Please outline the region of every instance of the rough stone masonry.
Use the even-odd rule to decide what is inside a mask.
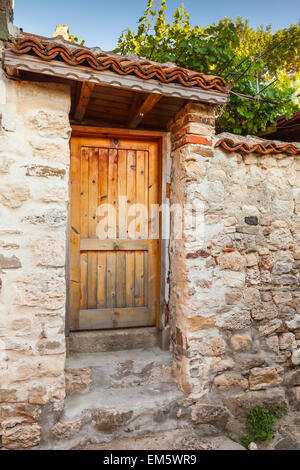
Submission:
[[[274,152],[269,154],[227,152],[220,147],[214,149],[214,144],[227,135],[214,137],[214,109],[190,104],[176,116],[171,128],[172,138],[172,172],[171,203],[203,204],[205,217],[204,242],[201,246],[193,236],[192,224],[187,223],[182,240],[173,239],[170,246],[170,307],[175,377],[180,386],[197,403],[194,413],[194,422],[209,422],[214,414],[210,405],[222,405],[217,414],[238,417],[243,416],[254,406],[261,403],[287,403],[292,407],[299,406],[300,374],[300,156]],[[235,141],[256,142],[260,140],[229,135]]]
[[[69,124],[70,92],[67,86],[7,80],[2,72],[0,78],[0,111],[2,117],[0,135],[0,431],[3,446],[10,449],[36,446],[40,440],[39,417],[43,406],[50,403],[55,407],[61,406],[65,397],[65,336],[64,332],[65,318],[66,288],[65,276],[67,223],[69,190],[69,142],[71,129]]]
[[[214,424],[219,427],[233,430],[234,421],[244,417],[248,410],[260,403],[287,403],[291,408],[299,406],[300,394],[300,157],[282,153],[271,154],[227,152],[214,144],[220,137],[214,137],[216,109],[212,106],[188,103],[177,116],[170,129],[172,147],[171,202],[204,207],[205,225],[204,244],[194,237],[192,224],[186,224],[183,239],[177,240],[172,226],[170,249],[170,298],[169,305],[175,380],[190,398],[190,415],[194,424]],[[0,433],[3,447],[9,449],[33,447],[39,445],[41,433],[41,415],[48,409],[62,413],[66,391],[65,362],[66,247],[69,195],[70,90],[68,86],[9,80],[0,72],[0,108],[1,118],[0,141]],[[63,431],[57,426],[51,432],[63,435],[78,430],[77,424],[67,424]],[[89,381],[88,371],[83,371],[88,377],[77,376],[78,388]]]

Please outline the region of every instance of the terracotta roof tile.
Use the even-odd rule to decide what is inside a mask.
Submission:
[[[233,140],[229,138],[222,138],[215,143],[215,147],[221,147],[225,150],[231,152],[252,153],[266,154],[275,153],[275,154],[284,153],[290,155],[300,155],[300,148],[293,144],[289,143],[282,144],[278,144],[274,142],[269,141],[251,142],[238,142]]]
[[[134,75],[144,80],[155,79],[164,83],[178,83],[186,87],[199,87],[206,90],[216,90],[227,94],[231,88],[231,84],[226,83],[224,79],[220,77],[207,75],[167,64],[160,64],[147,60],[137,58],[123,56],[98,50],[72,44],[67,41],[62,41],[61,38],[50,39],[26,35],[20,38],[12,39],[6,43],[6,48],[19,55],[28,54],[35,55],[46,61],[57,60],[61,60],[72,66],[84,65],[99,71],[109,70],[121,75]]]

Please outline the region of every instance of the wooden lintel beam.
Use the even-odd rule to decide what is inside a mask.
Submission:
[[[151,109],[155,106],[162,97],[162,95],[153,93],[148,95],[148,96],[145,100],[136,110],[134,114],[131,118],[129,124],[129,128],[133,129],[137,127],[141,122],[147,113],[149,113]]]
[[[141,105],[142,100],[141,96],[142,96],[140,93],[134,92],[131,103],[131,106],[129,114],[128,123],[130,123],[134,117],[135,117],[137,112]]]
[[[10,66],[6,66],[6,71],[8,76],[13,77],[19,77],[20,73],[18,69],[14,67]]]
[[[85,115],[90,99],[92,93],[95,86],[95,83],[89,82],[82,82],[78,101],[75,108],[74,117],[75,121],[82,121]]]

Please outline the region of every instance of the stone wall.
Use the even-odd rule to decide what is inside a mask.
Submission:
[[[170,252],[171,262],[170,309],[175,376],[182,389],[201,406],[207,404],[222,405],[220,413],[237,418],[256,404],[288,402],[293,408],[300,399],[300,155],[245,153],[228,152],[213,145],[220,137],[213,138],[213,109],[196,105],[188,105],[176,118],[171,129],[173,141],[171,203],[190,203],[201,205],[204,211],[203,231],[194,237],[192,224],[187,220],[183,238],[175,240],[173,225]],[[208,419],[203,409],[199,416],[195,411],[195,420]],[[240,139],[236,136],[229,136],[234,140]]]
[[[219,426],[233,421],[258,403],[287,403],[293,408],[300,399],[300,157],[276,152],[270,154],[227,152],[221,147],[214,148],[215,107],[201,104],[188,104],[177,115],[171,127],[171,176],[168,170],[167,183],[171,182],[171,205],[186,206],[192,210],[183,214],[183,237],[177,237],[174,212],[171,218],[169,306],[175,379],[192,401],[192,419],[197,424],[214,422]],[[65,355],[66,249],[69,196],[69,127],[70,91],[68,86],[8,80],[3,73],[0,77],[0,432],[4,448],[32,447],[40,443],[42,410],[62,412],[65,395]],[[196,225],[193,214],[200,211],[203,216],[202,224]]]
[[[65,272],[67,224],[69,191],[68,186],[70,128],[69,123],[70,92],[68,87],[56,84],[27,82],[7,80],[2,73],[0,77],[0,107],[1,119],[0,142],[0,355],[0,434],[5,448],[26,447],[38,444],[40,437],[39,417],[43,406],[48,403],[59,407],[65,396],[65,337],[64,333],[66,290]]]

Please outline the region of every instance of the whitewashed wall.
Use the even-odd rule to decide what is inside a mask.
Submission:
[[[42,405],[51,402],[60,404],[65,396],[65,337],[64,333],[65,319],[66,285],[65,275],[67,226],[69,199],[69,142],[71,129],[69,124],[70,94],[69,88],[64,85],[7,80],[3,73],[0,77],[0,110],[2,117],[0,136],[0,277],[1,281],[0,302],[0,409],[2,442],[5,447],[36,445],[39,441],[40,429],[37,423]]]

